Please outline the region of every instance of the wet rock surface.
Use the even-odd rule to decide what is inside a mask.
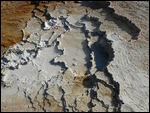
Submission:
[[[132,20],[132,17],[127,14],[122,16],[117,8],[121,9],[123,3],[119,2],[77,2],[79,3],[71,2],[31,2],[25,4],[30,4],[28,11],[25,9],[23,10],[32,13],[32,18],[28,15],[20,28],[22,32],[22,37],[16,42],[20,42],[5,50],[1,57],[1,111],[24,111],[61,112],[69,112],[73,111],[78,112],[87,112],[91,111],[94,112],[98,111],[100,112],[141,111],[149,111],[149,102],[147,98],[149,98],[149,61],[148,36],[138,23],[137,20]],[[146,21],[141,23],[147,30],[148,17],[145,15]],[[5,37],[3,37],[2,46],[7,47],[12,44],[6,44]],[[149,10],[149,5],[145,4],[148,2],[142,2]],[[2,27],[3,31],[7,33],[7,28]],[[139,2],[135,2],[130,5],[137,4],[142,4]],[[10,36],[21,36],[18,33]],[[2,20],[2,25],[5,25],[5,21]],[[119,6],[115,7],[117,3],[121,5],[119,8]],[[130,6],[129,2],[124,2],[127,4]],[[13,37],[13,41],[18,39]],[[7,2],[2,4],[3,7]],[[143,11],[147,13],[147,9]],[[17,30],[14,32],[19,33]],[[2,18],[6,18],[3,15]],[[17,19],[20,20],[19,16]]]

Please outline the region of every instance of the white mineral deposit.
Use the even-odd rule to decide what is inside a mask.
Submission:
[[[131,1],[122,3],[123,2],[86,2],[82,1],[78,2],[59,2],[52,8],[53,3],[46,1],[48,2],[40,2],[36,4],[33,10],[33,16],[28,20],[24,29],[22,29],[23,36],[21,42],[10,46],[3,54],[1,58],[1,111],[13,111],[40,112],[38,111],[47,112],[90,112],[144,112],[149,111],[149,52],[148,35],[149,31],[147,22],[149,18],[149,2],[134,2],[130,4]],[[135,14],[135,21],[131,15],[125,12],[129,9],[118,6],[122,4],[133,5],[140,5],[135,7],[137,9],[137,14]],[[138,19],[145,22],[137,23]]]

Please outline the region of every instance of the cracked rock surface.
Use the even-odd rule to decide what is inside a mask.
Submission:
[[[21,41],[13,45],[6,42],[12,39],[3,42],[3,45],[11,46],[2,53],[1,60],[1,111],[6,111],[47,112],[131,112],[140,112],[149,111],[149,56],[148,31],[146,34],[148,19],[148,11],[149,7],[148,2],[135,2],[131,4],[127,2],[123,3],[119,2],[73,2],[56,2],[54,1],[50,2],[44,1],[46,2],[35,2],[28,3],[31,11],[30,17],[26,18],[25,26],[20,28],[22,32]],[[139,18],[140,23],[129,14],[122,15],[118,10],[119,9],[123,10],[124,6],[129,7],[135,4],[146,5],[144,10],[140,9],[139,15],[135,15]],[[140,21],[142,12],[146,13],[143,18],[145,18],[145,22]],[[7,29],[4,25],[2,33]],[[3,6],[8,6],[4,2]],[[15,34],[13,36],[19,36],[21,35]],[[143,30],[141,26],[145,26]]]

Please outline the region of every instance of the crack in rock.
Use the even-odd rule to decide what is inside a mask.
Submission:
[[[1,57],[1,71],[2,103],[5,104],[16,101],[17,103],[15,106],[16,110],[18,105],[22,102],[27,103],[27,106],[22,106],[23,111],[33,111],[52,112],[56,111],[61,112],[68,112],[72,111],[77,112],[93,112],[97,111],[104,112],[120,112],[125,107],[130,108],[124,101],[122,90],[122,83],[119,78],[121,74],[114,73],[114,70],[110,67],[117,62],[115,62],[120,54],[118,49],[116,47],[118,42],[122,48],[120,42],[126,43],[124,39],[118,34],[122,33],[132,39],[137,39],[140,32],[140,29],[132,22],[127,18],[116,14],[109,6],[111,2],[88,2],[78,1],[77,3],[73,2],[53,2],[31,1],[35,6],[32,12],[32,18],[27,22],[25,27],[22,31],[23,35],[21,43],[13,46],[6,50],[4,54]],[[10,99],[19,96],[22,100],[12,100]],[[129,64],[129,58],[128,61],[125,65]],[[112,28],[117,30],[113,32]],[[118,25],[123,22],[122,26]],[[121,69],[119,64],[118,68]],[[113,19],[110,22],[109,19]]]
[[[69,112],[69,110],[65,107],[67,106],[66,103],[64,96],[65,95],[65,91],[60,87],[60,89],[62,93],[61,102],[62,100],[62,108],[64,112]]]

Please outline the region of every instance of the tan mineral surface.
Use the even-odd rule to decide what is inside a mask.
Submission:
[[[4,112],[8,111],[11,112],[61,112],[139,112],[149,112],[149,1],[118,1],[103,2],[82,1],[75,2],[71,1],[49,1],[31,1],[2,1],[1,4],[1,111]]]

